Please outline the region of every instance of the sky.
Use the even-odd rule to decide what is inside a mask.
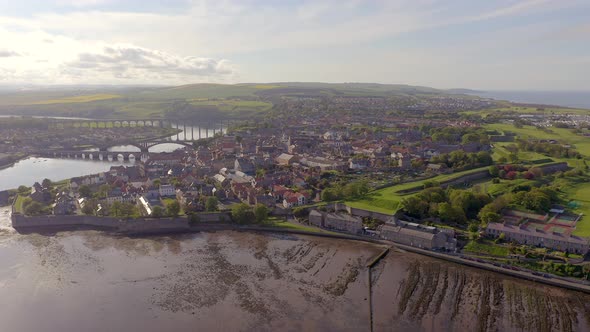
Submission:
[[[271,82],[364,82],[420,85],[438,88],[466,88],[488,90],[590,90],[590,0],[314,0],[306,1],[284,0],[165,0],[0,0],[0,84],[62,85],[67,84],[161,84]]]

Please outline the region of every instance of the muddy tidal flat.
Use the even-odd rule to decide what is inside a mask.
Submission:
[[[0,320],[2,331],[190,331],[203,330],[238,331],[370,331],[371,320],[375,331],[587,331],[590,308],[590,297],[579,293],[534,284],[409,253],[393,250],[371,271],[372,299],[369,295],[369,276],[366,263],[384,247],[360,242],[302,236],[224,232],[142,238],[129,238],[92,231],[65,232],[48,235],[31,234],[21,235],[4,225],[0,230]]]

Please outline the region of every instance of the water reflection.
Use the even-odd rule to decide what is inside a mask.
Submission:
[[[16,163],[11,167],[0,170],[0,190],[4,190],[16,188],[21,185],[31,186],[35,182],[39,182],[48,177],[51,181],[58,181],[69,178],[108,171],[112,165],[131,165],[134,163],[115,159],[106,161],[83,159],[63,159],[41,158],[31,157]]]

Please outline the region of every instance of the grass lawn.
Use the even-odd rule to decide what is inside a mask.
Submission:
[[[590,237],[590,183],[586,182],[583,182],[575,184],[563,189],[567,193],[569,198],[579,204],[578,208],[573,210],[573,212],[580,213],[584,216],[577,223],[573,234],[579,236]]]
[[[496,245],[474,241],[471,241],[462,249],[466,252],[484,254],[500,257],[507,257],[509,253],[508,248]]]
[[[276,221],[270,220],[263,226],[274,227],[275,227],[279,229],[286,229],[303,231],[310,232],[320,233],[337,234],[339,233],[337,233],[326,231],[319,228],[306,226],[297,223],[293,223],[284,221]]]

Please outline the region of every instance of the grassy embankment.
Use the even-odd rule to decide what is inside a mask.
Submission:
[[[265,222],[261,224],[261,226],[268,227],[274,227],[278,229],[293,230],[309,232],[328,234],[341,234],[339,233],[332,232],[315,227],[307,226],[294,222],[288,222],[281,218],[277,217],[269,217]]]
[[[18,195],[17,193],[15,204],[14,202],[15,211],[22,214],[23,212],[23,204],[26,197],[27,196]]]

